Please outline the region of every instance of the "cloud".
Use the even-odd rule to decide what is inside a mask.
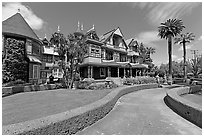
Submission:
[[[3,21],[10,17],[18,12],[18,9],[20,9],[20,12],[21,14],[27,22],[31,27],[32,29],[39,30],[44,27],[42,26],[46,24],[41,18],[40,18],[36,15],[34,13],[30,7],[26,6],[21,3],[14,3],[8,2],[10,3],[2,3],[2,19]]]
[[[158,32],[156,31],[147,31],[139,33],[137,37],[136,38],[138,41],[143,43],[147,46],[150,46],[154,47],[158,46],[154,43],[161,40],[157,35],[158,35]]]
[[[198,41],[201,41],[202,39],[202,34],[198,39]]]
[[[190,45],[186,45],[186,50],[190,49],[195,45],[191,44]],[[178,50],[179,51],[183,51],[183,46],[180,46]]]
[[[167,19],[172,18],[178,18],[186,14],[187,14],[191,13],[192,9],[203,3],[199,2],[162,2],[158,3],[158,2],[153,3],[149,2],[145,3],[139,3],[141,2],[132,4],[131,5],[132,8],[138,7],[145,10],[147,12],[146,17],[149,21],[155,25],[159,25],[161,22],[165,22]]]

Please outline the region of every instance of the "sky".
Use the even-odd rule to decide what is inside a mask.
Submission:
[[[103,34],[117,27],[120,27],[125,39],[136,38],[139,42],[143,42],[146,47],[152,47],[156,48],[156,53],[151,56],[155,65],[159,65],[162,63],[168,63],[168,56],[167,43],[166,39],[160,39],[158,36],[158,27],[162,21],[163,23],[168,19],[172,19],[174,18],[182,20],[185,27],[187,27],[181,32],[184,33],[191,32],[195,34],[195,40],[188,44],[187,45],[187,59],[191,59],[193,56],[191,50],[198,50],[198,54],[202,54],[202,2],[130,2],[75,2],[20,2],[14,2],[16,3],[8,2],[8,3],[2,2],[2,21],[13,15],[18,12],[20,8],[20,12],[25,19],[35,32],[40,38],[45,38],[45,34],[48,39],[51,37],[51,34],[57,31],[57,26],[60,26],[60,32],[67,36],[67,35],[76,31],[77,27],[78,21],[83,25],[84,31],[89,30],[94,25],[97,33],[99,37]],[[182,45],[174,44],[173,47],[173,60],[180,62],[182,59],[183,54]]]

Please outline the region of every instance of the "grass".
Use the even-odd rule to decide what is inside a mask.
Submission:
[[[182,95],[182,97],[188,100],[201,106],[202,106],[202,95],[194,94],[186,94]]]
[[[110,90],[112,89],[98,90],[75,90],[62,89],[58,90],[52,90],[33,92],[21,93],[14,95],[2,98],[2,125],[7,125],[22,122],[39,118],[67,111],[84,105],[89,104],[102,98],[112,91]]]

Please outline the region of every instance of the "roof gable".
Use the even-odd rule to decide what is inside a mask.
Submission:
[[[114,31],[114,34],[116,34],[122,37],[123,37],[123,35],[119,27]]]
[[[40,41],[40,40],[33,30],[32,29],[25,20],[20,13],[17,13],[14,15],[2,22],[2,32],[5,33],[9,33],[16,34],[28,37],[34,39],[38,41]]]

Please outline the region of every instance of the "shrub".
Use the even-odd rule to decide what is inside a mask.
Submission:
[[[76,81],[75,84],[76,89],[88,89],[88,88],[92,83],[92,81]]]
[[[65,86],[61,83],[55,83],[56,86],[55,89],[65,88]]]
[[[143,76],[145,77],[128,78],[125,79],[123,84],[125,85],[140,84],[141,84],[156,83],[156,79],[152,77]]]
[[[106,89],[106,85],[104,84],[90,84],[92,85],[88,86],[88,89],[95,90],[97,90]]]
[[[26,82],[20,79],[14,81],[12,81],[4,85],[4,87],[18,86],[30,85],[30,83],[26,83]]]

